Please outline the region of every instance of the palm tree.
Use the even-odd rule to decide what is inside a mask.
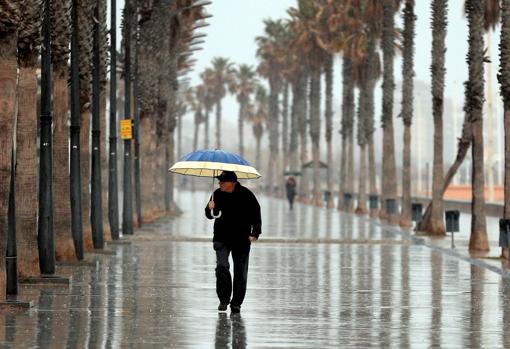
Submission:
[[[467,57],[467,61],[469,69],[469,79],[466,90],[466,104],[465,109],[469,115],[471,126],[472,136],[472,186],[473,190],[471,232],[469,246],[469,251],[489,251],[489,246],[486,228],[486,223],[484,189],[485,184],[484,173],[483,117],[484,89],[484,40],[483,36],[484,30],[484,25],[487,25],[485,13],[485,1],[480,1],[466,0],[465,5],[469,29],[469,48]],[[491,8],[499,6],[496,2]]]
[[[253,134],[256,140],[256,155],[255,160],[256,168],[260,168],[261,164],[261,140],[263,135],[264,129],[264,124],[268,117],[268,98],[266,89],[262,86],[260,84],[257,88],[255,97],[256,105],[255,107],[251,106],[248,109],[253,112],[249,113]]]
[[[500,85],[500,91],[504,105],[504,121],[505,143],[505,161],[504,184],[504,219],[510,219],[510,0],[501,0],[501,22],[500,51],[500,66],[498,78]],[[503,248],[503,256],[508,259],[508,249]]]
[[[38,88],[36,72],[39,54],[42,4],[40,0],[23,0],[21,8],[23,20],[20,24],[18,39],[19,78],[18,83],[18,103],[16,149],[16,225],[18,256],[18,272],[23,277],[34,277],[40,275],[37,239],[37,219],[38,207],[37,184],[37,118],[37,92]]]
[[[403,14],[404,20],[403,43],[403,65],[402,110],[401,115],[404,125],[404,139],[403,162],[402,189],[402,209],[400,223],[401,226],[408,227],[412,225],[411,208],[411,128],[413,113],[413,87],[414,65],[414,32],[416,17],[414,13],[414,0],[406,0]]]
[[[222,105],[222,100],[226,95],[227,91],[226,87],[231,83],[233,76],[233,64],[227,58],[219,57],[215,57],[212,62],[212,69],[213,73],[212,77],[213,83],[213,89],[215,97],[216,111],[216,147],[221,149],[221,127]]]
[[[0,129],[0,233],[2,237],[0,244],[0,298],[5,300],[5,261],[6,239],[8,228],[7,217],[10,187],[11,159],[13,144],[13,131],[15,110],[16,96],[17,64],[17,44],[18,28],[21,18],[21,5],[18,1],[0,2],[0,81],[2,85],[0,89],[0,121],[2,126]]]
[[[267,128],[269,132],[269,145],[271,156],[269,156],[268,173],[266,182],[271,186],[270,193],[275,194],[279,193],[281,188],[278,176],[280,174],[279,167],[279,126],[279,106],[278,99],[282,88],[283,80],[284,56],[282,51],[287,47],[285,44],[287,37],[287,24],[280,20],[264,20],[265,27],[264,31],[264,35],[256,38],[258,44],[257,55],[260,62],[257,70],[261,76],[267,79],[269,83],[269,99],[267,123]]]
[[[212,77],[213,73],[212,69],[208,68],[201,74],[203,93],[203,97],[201,100],[201,104],[203,105],[204,113],[204,148],[207,149],[209,148],[209,116],[214,106],[213,81]]]
[[[102,189],[101,194],[102,208],[107,210],[108,204],[108,186],[106,185],[108,176],[108,168],[106,146],[107,139],[106,138],[106,109],[107,91],[108,79],[109,53],[108,55],[109,46],[107,20],[107,0],[98,0],[98,6],[99,36],[100,77],[99,118],[101,134],[100,143],[101,166]],[[104,236],[107,240],[111,238],[111,231],[106,219],[103,219],[103,226]]]
[[[79,90],[80,88],[80,149],[82,196],[82,213],[83,239],[85,248],[89,250],[93,248],[91,227],[90,222],[90,153],[89,149],[90,141],[90,122],[91,100],[91,84],[92,78],[91,74],[92,60],[92,21],[95,4],[95,0],[87,0],[78,2],[78,13],[79,39],[78,39],[80,63],[79,65],[80,75]]]
[[[394,80],[394,69],[393,69],[395,50],[394,37],[395,39],[394,18],[395,13],[398,9],[394,0],[383,0],[383,30],[381,46],[382,46],[384,64],[383,79],[382,125],[383,131],[383,148],[382,171],[382,204],[383,208],[381,216],[383,219],[387,217],[389,222],[395,224],[397,219],[397,214],[387,214],[386,200],[393,200],[396,207],[397,191],[397,183],[395,153],[394,142],[393,115],[393,95],[395,87]]]
[[[447,0],[434,0],[431,5],[432,11],[432,29],[433,33],[431,73],[432,75],[432,84],[434,131],[434,148],[432,198],[430,209],[430,218],[422,221],[418,229],[427,232],[432,235],[445,235],[445,229],[443,221],[443,202],[441,188],[443,177],[443,124],[442,120],[443,108],[444,79],[445,71],[444,62],[445,48],[445,41],[447,22]]]
[[[253,67],[245,64],[240,64],[237,68],[233,70],[233,82],[231,88],[232,93],[236,94],[237,100],[240,106],[238,121],[239,143],[239,154],[244,157],[244,123],[246,119],[246,108],[250,100],[251,95],[255,92],[257,85],[256,73]]]
[[[70,33],[70,0],[52,0],[52,55],[53,73],[54,137],[54,160],[55,168],[63,171],[65,175],[54,176],[54,214],[55,252],[56,261],[72,261],[77,259],[71,232],[70,180],[67,174],[69,170],[69,131],[68,122],[69,100],[70,96],[68,91],[69,69],[68,63],[69,57]]]

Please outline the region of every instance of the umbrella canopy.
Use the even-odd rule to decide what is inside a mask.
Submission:
[[[214,177],[218,175],[223,171],[234,171],[239,179],[255,179],[261,177],[260,173],[245,160],[240,155],[217,149],[212,150],[198,150],[188,154],[181,159],[168,170],[171,172],[186,175],[205,177]]]

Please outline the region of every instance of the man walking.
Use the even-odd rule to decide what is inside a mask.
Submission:
[[[215,219],[213,244],[216,255],[216,290],[220,303],[217,309],[222,312],[226,311],[229,303],[232,313],[239,313],[246,291],[250,247],[252,242],[256,241],[261,233],[261,217],[259,204],[254,194],[238,182],[235,172],[225,171],[216,177],[219,181],[219,188],[213,194],[205,210],[205,214],[208,219]],[[233,284],[230,272],[229,257],[231,252],[234,268]]]

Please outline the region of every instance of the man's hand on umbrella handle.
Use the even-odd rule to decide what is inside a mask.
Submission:
[[[251,236],[250,234],[249,238],[250,242],[254,242],[258,240],[257,239],[255,236]]]
[[[215,208],[215,204],[213,200],[211,200],[210,202],[209,200],[208,207],[211,211],[212,210]]]

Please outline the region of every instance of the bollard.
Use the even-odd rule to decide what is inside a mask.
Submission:
[[[499,238],[499,247],[508,248],[510,247],[509,241],[510,229],[510,219],[500,219],[499,222],[500,233]]]
[[[372,209],[377,209],[378,207],[378,195],[369,195],[369,208]]]
[[[451,233],[451,248],[453,249],[455,248],[454,241],[454,234],[455,232],[459,232],[459,220],[460,212],[457,210],[453,210],[449,211],[445,211],[446,231]]]
[[[348,209],[350,206],[351,201],[352,197],[352,194],[350,193],[344,193],[344,203],[345,209]]]
[[[412,203],[412,220],[416,222],[417,223],[421,222],[423,215],[422,210],[423,212],[423,205],[420,203]]]
[[[324,200],[326,203],[330,201],[329,200],[331,196],[331,191],[327,190],[325,190],[323,194],[324,198]]]
[[[397,210],[396,205],[396,199],[395,199],[389,198],[391,199],[386,199],[386,212],[389,216],[390,215],[396,214]]]

